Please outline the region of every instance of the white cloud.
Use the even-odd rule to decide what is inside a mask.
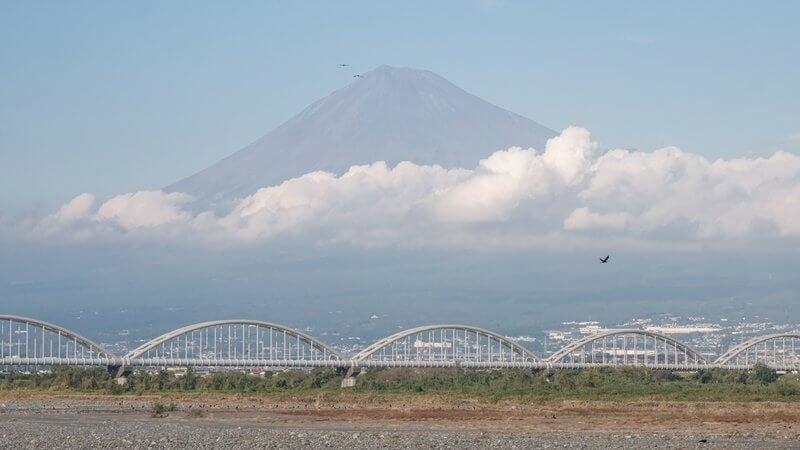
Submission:
[[[572,211],[568,217],[564,220],[564,228],[567,230],[581,230],[605,228],[612,229],[622,229],[630,222],[630,216],[626,213],[616,213],[600,214],[593,212],[586,207],[579,207]]]
[[[181,210],[181,206],[191,200],[190,196],[180,193],[165,193],[161,191],[139,191],[139,192],[124,194],[113,197],[101,205],[92,219],[99,222],[114,223],[126,230],[132,230],[142,228],[149,228],[179,222],[185,222],[192,218],[191,213]]]
[[[553,184],[552,175],[541,158],[532,150],[524,150],[520,148],[512,148],[506,151],[497,152],[481,162],[478,168],[457,182],[440,188],[431,200],[434,204],[433,209],[439,220],[447,222],[477,222],[506,220],[514,209],[526,200],[534,199],[548,192]]]
[[[146,191],[124,194],[100,202],[89,194],[81,194],[35,226],[33,236],[82,240],[133,238],[234,243],[297,238],[311,243],[342,242],[369,245],[525,246],[538,247],[562,243],[613,239],[633,245],[652,246],[662,242],[755,242],[764,237],[776,239],[800,235],[800,156],[781,151],[768,158],[720,160],[714,161],[670,147],[650,152],[614,150],[595,156],[596,146],[587,130],[571,126],[547,143],[544,151],[516,148],[495,152],[471,169],[447,169],[437,166],[420,166],[406,161],[391,169],[383,162],[353,167],[341,176],[316,171],[260,190],[243,199],[224,214],[190,212],[191,198],[186,194]]]
[[[95,202],[95,198],[92,194],[86,193],[82,193],[74,198],[69,202],[61,207],[57,213],[53,216],[56,221],[60,223],[70,223],[85,217],[89,214]]]
[[[547,165],[560,175],[564,183],[571,184],[581,181],[589,166],[592,155],[597,146],[591,139],[590,133],[585,129],[577,127],[569,127],[558,136],[551,139],[547,142],[545,152],[542,158]]]
[[[130,234],[143,234],[149,230],[151,236],[162,237],[167,234],[167,226],[189,227],[194,215],[182,208],[192,197],[182,193],[165,193],[161,191],[140,191],[115,196],[98,205],[94,196],[86,193],[80,194],[64,205],[57,212],[42,219],[30,232],[30,238],[62,238],[73,241],[84,241],[97,238],[116,238]],[[175,234],[172,229],[169,234]]]

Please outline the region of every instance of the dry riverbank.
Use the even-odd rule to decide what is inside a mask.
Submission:
[[[589,401],[555,401],[533,402],[514,400],[495,402],[447,399],[419,396],[381,398],[359,395],[342,395],[335,398],[309,397],[282,398],[214,395],[128,396],[62,395],[1,393],[0,398],[0,446],[31,448],[43,445],[58,447],[216,447],[419,448],[478,447],[523,448],[566,447],[602,448],[683,447],[708,446],[726,448],[794,447],[800,443],[800,410],[795,403],[752,402],[748,403],[709,402]],[[173,402],[176,410],[165,412],[165,417],[153,417],[154,407],[159,403],[168,407]]]

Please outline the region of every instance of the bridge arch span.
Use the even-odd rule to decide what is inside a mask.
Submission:
[[[633,365],[656,366],[704,366],[709,364],[708,360],[698,352],[689,346],[665,334],[639,329],[618,329],[605,331],[587,336],[564,347],[549,357],[548,362],[585,365]]]
[[[737,344],[721,355],[713,364],[720,365],[749,366],[759,363],[778,368],[796,368],[800,362],[800,332],[789,332],[759,336]]]
[[[94,357],[110,359],[115,358],[114,354],[91,340],[69,329],[41,320],[15,315],[0,315],[0,357],[16,358],[90,358]]]
[[[313,337],[285,326],[264,321],[245,319],[230,319],[204,322],[190,325],[171,331],[149,341],[125,355],[126,360],[210,361],[231,361],[235,363],[243,360],[286,361],[312,360],[317,361],[344,361],[343,356],[326,344]]]
[[[539,362],[540,358],[529,350],[510,339],[483,328],[458,324],[422,326],[405,330],[379,340],[361,351],[352,358],[353,364],[383,363],[388,365],[407,366],[418,364],[433,366],[446,366],[457,365],[480,367],[516,367]]]

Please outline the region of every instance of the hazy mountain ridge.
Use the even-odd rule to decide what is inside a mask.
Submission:
[[[430,71],[380,66],[347,86],[316,102],[280,126],[248,146],[202,171],[167,187],[167,191],[186,192],[201,199],[212,202],[246,196],[263,187],[278,184],[283,180],[316,170],[325,170],[340,174],[353,165],[385,161],[391,166],[406,160],[421,164],[437,164],[447,167],[471,167],[494,151],[514,146],[542,148],[555,132],[533,121],[498,107],[468,93]]]

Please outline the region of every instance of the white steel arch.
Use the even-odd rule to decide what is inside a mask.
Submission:
[[[16,315],[0,315],[0,357],[48,358],[100,358],[111,359],[116,358],[114,354],[91,340],[75,332],[60,326],[40,320]]]
[[[98,344],[68,329],[40,320],[21,316],[0,314],[0,365],[46,365],[105,366],[110,368],[174,366],[217,367],[353,367],[408,367],[523,368],[563,367],[570,368],[630,365],[691,370],[708,367],[746,369],[757,363],[765,364],[777,370],[797,370],[800,366],[800,331],[759,336],[736,345],[711,362],[691,347],[667,335],[640,329],[618,329],[587,336],[564,347],[547,359],[541,358],[511,339],[485,329],[461,324],[431,325],[408,329],[379,340],[352,357],[345,357],[326,344],[308,335],[281,325],[255,320],[217,320],[190,325],[170,332],[151,340],[120,358]]]
[[[589,335],[566,346],[549,357],[548,362],[552,364],[565,363],[571,363],[575,358],[574,353],[580,350],[579,360],[581,365],[606,365],[607,361],[603,359],[598,361],[594,356],[595,351],[603,355],[611,353],[613,365],[625,365],[659,365],[672,366],[709,365],[708,360],[691,347],[669,336],[659,333],[638,329],[615,329]],[[616,339],[611,340],[613,346],[607,345],[606,339],[620,337],[624,340],[619,346]],[[592,350],[588,355],[583,348],[592,345]],[[598,342],[603,343],[602,347],[595,348],[592,344]],[[641,335],[641,340],[636,338]],[[661,349],[662,355],[658,354]],[[627,338],[632,335],[632,339]]]
[[[270,348],[269,359],[276,359],[276,355],[272,348],[271,339],[280,339],[284,347],[290,338],[295,341],[298,348],[302,345],[308,345],[312,351],[317,351],[317,357],[322,360],[340,360],[344,359],[338,352],[326,344],[306,334],[278,324],[256,320],[242,319],[230,319],[204,322],[190,325],[171,331],[149,341],[125,355],[124,359],[131,360],[143,357],[149,352],[168,342],[185,337],[184,344],[188,349],[190,335],[193,340],[198,338],[193,333],[199,332],[199,343],[202,349],[203,343],[203,331],[206,331],[206,348],[211,350],[213,344],[213,353],[222,353],[224,349],[216,347],[215,342],[224,340],[230,349],[231,337],[215,336],[213,342],[208,335],[208,330],[221,330],[223,326],[228,332],[237,330],[236,326],[242,326],[242,336],[232,336],[237,343],[245,346],[245,333],[248,340],[254,341],[248,344],[255,345],[255,356],[263,354],[264,349]],[[279,357],[283,359],[296,359],[301,354],[288,356],[285,350]],[[270,334],[259,335],[259,330],[264,330]],[[253,355],[251,346],[247,353]],[[250,327],[255,327],[255,331],[251,332]],[[259,341],[262,347],[259,350]],[[239,347],[234,346],[234,351]],[[189,358],[188,354],[183,357]],[[190,343],[195,346],[195,342]]]
[[[361,351],[352,358],[354,365],[377,359],[391,365],[410,365],[414,363],[430,362],[433,367],[439,363],[445,364],[454,363],[473,364],[477,366],[510,366],[539,363],[541,359],[529,350],[509,339],[494,332],[479,327],[457,324],[444,324],[417,327],[405,330],[379,340]],[[409,340],[414,337],[414,341]]]
[[[747,354],[750,350],[757,350],[758,346],[772,340],[774,344],[771,353],[769,348],[763,348],[762,356],[767,357],[760,360],[758,351],[756,351],[753,360],[746,359],[744,365],[750,365],[761,362],[774,366],[786,366],[797,367],[800,360],[798,353],[800,350],[800,332],[792,332],[788,333],[781,333],[759,336],[740,343],[731,348],[714,361],[714,365],[724,365],[729,364],[742,356]],[[778,348],[777,343],[779,339],[782,340],[782,346]],[[786,347],[786,339],[790,339],[790,345]]]

